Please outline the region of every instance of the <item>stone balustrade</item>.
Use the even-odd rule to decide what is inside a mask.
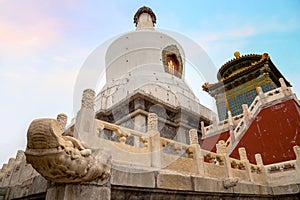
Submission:
[[[211,152],[201,149],[198,143],[198,135],[197,131],[193,129],[189,131],[190,137],[190,145],[185,144],[169,139],[161,137],[152,138],[150,133],[156,133],[158,132],[155,125],[155,115],[148,119],[152,120],[152,128],[146,133],[136,131],[98,120],[97,123],[104,129],[115,131],[120,138],[125,138],[118,141],[108,141],[111,142],[117,142],[123,145],[121,148],[127,146],[131,146],[131,148],[139,149],[147,147],[148,155],[144,154],[145,158],[150,156],[152,151],[156,151],[155,160],[157,161],[154,166],[179,172],[186,172],[199,175],[206,177],[226,179],[234,179],[242,181],[253,182],[261,184],[278,184],[283,181],[282,177],[288,172],[294,171],[295,173],[299,168],[299,162],[296,160],[272,165],[264,166],[260,153],[255,155],[257,164],[249,163],[245,148],[239,148],[240,159],[230,158],[227,153],[228,143],[220,140],[217,146],[217,153]],[[138,146],[133,146],[126,143],[126,139],[130,136],[134,136],[140,138],[141,141],[144,141],[144,145]],[[159,140],[159,148],[150,148],[151,144],[156,142],[150,139]],[[294,149],[299,161],[299,148],[297,145]],[[239,123],[237,127],[243,130],[243,118]],[[277,180],[275,174],[281,174],[281,178]],[[148,167],[152,166],[150,159],[147,163]],[[126,152],[129,154],[132,152]]]
[[[114,132],[115,135],[118,139],[115,140],[118,141],[123,144],[126,144],[127,139],[130,137],[134,137],[138,138],[138,144],[140,144],[135,146],[138,148],[148,148],[149,142],[149,136],[142,132],[141,132],[131,129],[124,127],[123,127],[110,123],[100,120],[96,120],[96,122],[98,126],[98,132],[105,131],[109,131]],[[135,144],[133,143],[129,143],[129,145],[133,146]]]
[[[217,178],[223,180],[236,180],[250,182],[267,185],[279,185],[288,181],[294,183],[299,183],[300,177],[300,149],[298,145],[293,148],[296,156],[295,160],[288,161],[265,166],[260,154],[255,155],[257,164],[249,163],[247,158],[246,149],[242,148],[239,149],[240,159],[230,158],[224,150],[227,144],[223,141],[220,141],[217,146],[217,153],[211,152],[201,149],[197,141],[196,130],[191,129],[190,134],[191,145],[187,145],[165,138],[159,137],[159,146],[160,150],[152,157],[152,152],[157,150],[151,148],[151,136],[146,139],[149,145],[146,151],[142,155],[136,156],[142,151],[128,151],[127,147],[138,149],[146,149],[143,147],[138,147],[129,145],[120,140],[119,142],[113,141],[108,141],[100,148],[108,148],[113,149],[117,143],[121,144],[117,148],[116,154],[112,155],[113,157],[121,154],[118,161],[123,160],[123,164],[128,163],[134,166],[142,166],[161,170],[166,169],[175,171],[179,173],[188,173],[192,175],[198,175],[209,178]],[[19,179],[25,180],[21,174],[28,174],[33,178],[38,175],[25,161],[23,154],[25,152],[19,152],[16,160],[11,158],[9,163],[4,165],[1,171],[1,186],[7,186],[18,183]],[[105,122],[96,121],[105,129],[116,131],[124,137],[129,135],[133,135],[138,137],[143,138],[145,133],[142,133]],[[174,150],[166,153],[163,150],[167,146]],[[138,157],[139,162],[135,161],[133,157]],[[156,162],[153,164],[153,158],[156,158]],[[119,165],[122,162],[117,162]]]
[[[214,124],[212,124],[203,128],[202,133],[203,139],[205,136],[217,134],[221,133],[230,129],[229,122],[229,120],[227,119],[224,120]],[[232,118],[232,123],[233,127],[236,127],[239,122],[240,122],[244,115],[242,114],[238,115],[237,115],[233,117]]]

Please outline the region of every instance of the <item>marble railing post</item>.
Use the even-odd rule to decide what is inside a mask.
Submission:
[[[291,95],[291,91],[289,87],[288,88],[283,78],[279,78],[279,80],[283,94],[286,96],[287,96]]]
[[[245,162],[245,169],[247,172],[249,179],[249,181],[253,182],[253,178],[251,172],[250,163],[247,157],[246,149],[243,147],[242,147],[238,149],[240,159],[244,164]]]
[[[261,154],[255,154],[256,165],[260,166],[264,166]]]
[[[228,111],[228,120],[230,135],[231,144],[232,144],[234,143],[236,138],[235,138],[233,126],[234,126],[234,124],[232,116],[231,111]]]
[[[261,169],[261,174],[262,174],[264,178],[263,179],[264,183],[265,183],[267,182],[266,171],[262,158],[261,154],[255,154],[256,165]]]
[[[247,104],[242,104],[243,114],[245,121],[246,124],[248,124],[250,119],[249,113],[248,106]]]
[[[201,121],[201,132],[203,138],[206,134],[205,126],[203,121]]]
[[[263,104],[265,101],[265,95],[261,87],[257,87],[256,90],[258,94],[260,100]]]
[[[221,140],[216,144],[217,151],[217,155],[218,154],[224,158],[224,164],[226,168],[227,177],[230,179],[233,178],[231,165],[230,158],[227,153],[226,145],[225,141]]]
[[[154,113],[150,113],[148,114],[147,125],[147,133],[149,136],[149,147],[151,155],[151,166],[157,168],[161,169],[161,151],[160,134],[158,130],[158,118],[156,114]]]
[[[201,149],[199,143],[198,138],[198,134],[196,129],[193,129],[189,130],[190,147],[191,147],[193,151],[194,169],[194,173],[197,175],[203,176],[204,174],[204,157]]]
[[[227,154],[226,145],[225,141],[221,140],[216,144],[216,153],[218,154],[222,154],[223,155]]]
[[[83,94],[81,104],[81,108],[77,114],[76,119],[75,126],[75,130],[74,137],[79,139],[80,140],[85,143],[90,139],[89,137],[94,130],[95,118],[94,103],[95,97],[95,93],[92,89],[87,89],[83,91]]]
[[[300,147],[297,145],[293,147],[294,152],[296,156],[296,160],[299,167],[300,169]]]

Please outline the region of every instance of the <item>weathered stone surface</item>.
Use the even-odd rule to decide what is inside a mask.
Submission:
[[[25,162],[21,164],[23,165],[21,170],[23,171],[20,173],[19,182],[22,183],[27,180],[31,179],[32,178],[38,174],[32,166],[24,161]]]
[[[237,183],[235,187],[233,187],[233,192],[237,194],[256,194],[267,195],[271,195],[272,193],[271,187],[260,185],[258,185],[250,183],[242,182],[244,183],[241,182]]]
[[[74,184],[70,184],[66,185],[56,186],[47,190],[46,200],[90,200],[88,199],[95,200],[110,200],[110,188],[97,185],[91,185],[93,184],[88,185]]]
[[[34,178],[32,184],[31,194],[35,194],[39,193],[46,192],[47,188],[48,182],[45,178],[40,175],[35,177]]]
[[[299,194],[300,197],[300,184],[291,184],[289,185],[278,186],[272,187],[273,194],[276,195],[293,194]]]
[[[226,189],[224,187],[223,180],[214,179],[201,177],[193,177],[194,185],[194,187],[195,191],[204,192],[208,192],[225,193],[233,193],[233,187],[230,187]]]
[[[10,193],[9,191],[8,199],[13,199],[23,197],[30,195],[30,189],[32,188],[31,183],[32,185],[32,180],[28,180],[24,182],[23,181],[22,185],[16,185],[10,188]]]
[[[192,191],[193,189],[191,176],[187,175],[179,174],[175,174],[174,172],[166,171],[160,171],[157,178],[157,187],[160,188],[176,190],[190,190]]]
[[[9,199],[19,198],[29,196],[36,196],[34,195],[42,194],[46,192],[48,183],[47,180],[40,175],[39,175],[35,177],[23,182],[23,183],[19,185],[15,185],[11,187],[10,186]]]
[[[242,194],[218,192],[219,191],[211,192],[198,192],[178,190],[160,189],[144,188],[140,188],[120,186],[112,186],[111,195],[111,199],[116,200],[141,200],[139,199],[146,200],[201,200],[206,199],[213,200],[217,200],[221,199],[226,200],[235,200],[239,199],[248,200],[253,200],[257,199],[264,200],[276,199],[293,200],[297,200],[299,199],[297,194],[283,195],[278,196],[259,194]]]
[[[0,187],[0,200],[6,200],[7,198],[8,188],[6,188]]]
[[[116,185],[131,186],[139,187],[154,188],[155,186],[155,174],[156,172],[144,169],[131,168],[119,167],[114,167],[111,171],[111,178],[110,180],[112,185]]]

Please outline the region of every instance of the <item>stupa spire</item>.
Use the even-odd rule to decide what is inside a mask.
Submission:
[[[156,17],[154,13],[151,8],[144,6],[138,10],[134,16],[134,21],[136,28],[136,30],[142,30],[147,29],[154,30],[154,28],[156,21]]]

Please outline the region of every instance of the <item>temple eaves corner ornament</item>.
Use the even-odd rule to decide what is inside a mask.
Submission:
[[[212,85],[207,82],[205,82],[202,86],[202,90],[208,92],[209,92],[209,86]]]
[[[73,137],[69,136],[63,136],[62,134],[64,130],[58,120],[45,118],[47,119],[35,119],[30,125],[27,135],[27,148],[25,152],[27,162],[31,164],[33,168],[48,180],[59,183],[73,183],[86,182],[96,180],[104,181],[108,179],[110,172],[108,165],[102,163],[93,156],[91,150],[84,147],[80,141]]]

